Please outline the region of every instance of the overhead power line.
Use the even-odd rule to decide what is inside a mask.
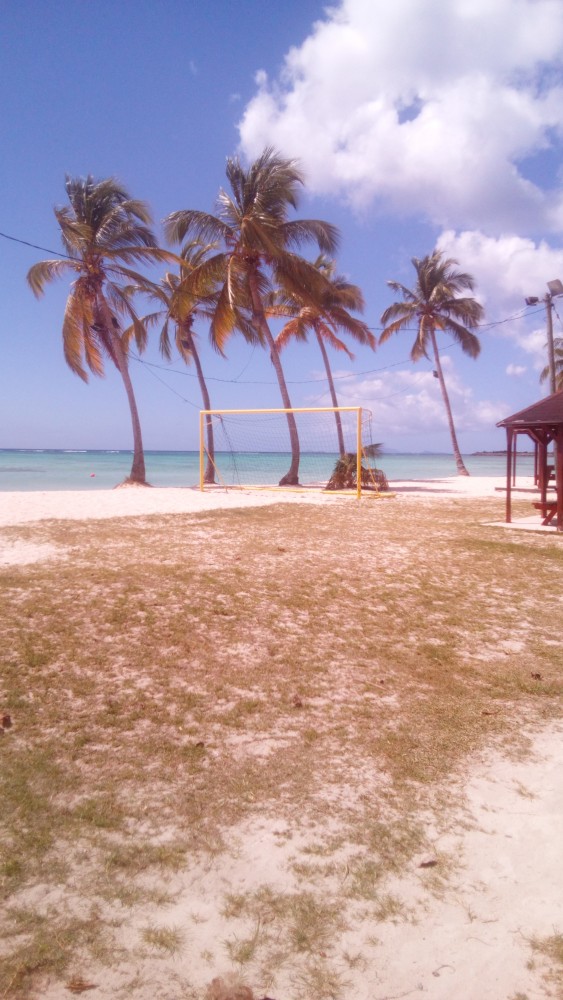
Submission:
[[[70,260],[74,262],[79,262],[79,258],[73,257],[64,253],[47,248],[41,246],[0,231],[0,236],[10,241],[34,248],[61,258]],[[511,316],[481,324],[477,324],[477,328],[482,329],[490,329],[521,318],[525,315],[532,315],[537,312],[544,312],[541,306],[538,308],[531,307],[522,310]],[[373,331],[383,330],[382,325],[367,327]],[[404,328],[404,332],[416,332],[416,328]]]
[[[227,384],[250,385],[261,385],[267,386],[279,384],[274,380],[241,380],[240,375],[248,368],[247,363],[237,378],[228,379],[206,375],[206,381],[212,381]],[[189,371],[181,370],[152,362],[147,361],[136,354],[131,354],[132,359],[145,366],[185,377],[197,379],[198,375]],[[333,376],[333,380],[341,380],[379,373],[396,367],[400,367],[408,363],[410,359],[403,360],[375,369],[347,373],[339,376]],[[294,380],[285,379],[288,385],[309,385],[318,384],[328,381],[327,376],[320,376],[318,379]],[[442,348],[441,353],[456,345],[452,343]]]
[[[148,368],[150,373],[170,391],[176,395],[189,405],[197,409],[199,407],[170,386],[151,369],[157,369],[186,377],[197,378],[196,374],[145,361],[137,355],[132,355],[132,359]],[[251,361],[255,347],[252,354],[237,377],[233,379],[225,379],[211,376],[207,376],[207,380],[225,384],[248,385],[276,385],[274,380],[242,380],[241,376],[247,369]],[[0,231],[0,237],[76,263],[79,259],[59,251],[44,247]],[[374,369],[370,369],[359,372],[352,372],[337,376],[333,376],[333,381],[338,381],[381,373],[408,364],[408,359]],[[525,315],[532,315],[537,312],[543,312],[542,308],[533,308],[528,307],[511,316],[486,323],[478,324],[479,329],[490,329],[520,319]],[[288,385],[312,385],[329,381],[326,376],[320,378],[304,380],[286,380]],[[449,349],[456,344],[450,343],[440,350],[440,354]],[[373,331],[383,330],[382,326],[367,327]],[[416,328],[404,328],[404,332],[416,332]],[[400,395],[408,389],[391,394],[392,396]],[[563,326],[561,318],[555,309],[559,322]]]
[[[40,246],[4,233],[0,231],[0,236],[8,240],[28,246],[56,256],[61,258],[70,260],[75,262],[79,259],[64,253]]]

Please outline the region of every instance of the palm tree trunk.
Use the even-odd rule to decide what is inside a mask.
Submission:
[[[140,421],[132,384],[129,373],[127,357],[115,325],[114,317],[104,295],[100,293],[98,302],[102,322],[112,349],[112,358],[122,378],[129,403],[133,434],[133,460],[131,470],[126,482],[147,486],[145,464]]]
[[[249,276],[249,284],[251,293],[254,319],[264,340],[270,349],[270,355],[277,377],[284,407],[290,409],[291,403],[277,347],[267,322],[266,318],[256,283],[255,276],[252,272]],[[296,421],[293,413],[286,414],[289,431],[291,450],[291,461],[289,470],[279,482],[279,486],[289,486],[299,485],[299,473],[300,447]]]
[[[118,336],[114,338],[119,342],[119,346],[115,348],[118,361],[117,366],[122,378],[127,396],[130,410],[132,424],[134,449],[132,467],[127,482],[147,486],[144,453],[140,421],[132,384],[129,373],[127,361]]]
[[[322,337],[316,328],[315,332],[322,355],[327,375],[328,384],[333,406],[338,408],[338,403],[327,352]],[[343,459],[346,453],[342,424],[340,413],[335,412],[335,418],[340,455]]]
[[[431,328],[430,332],[434,353],[436,368],[444,403],[446,410],[448,422],[457,469],[459,475],[469,476],[470,474],[464,464],[457,440],[451,408],[444,378],[437,345],[435,330]]]
[[[211,410],[210,399],[201,364],[191,329],[182,327],[182,338],[187,342],[189,352],[193,358],[196,369],[199,385],[205,410]],[[209,484],[215,484],[215,453],[212,416],[206,415],[207,456],[206,466],[204,474],[204,483]]]

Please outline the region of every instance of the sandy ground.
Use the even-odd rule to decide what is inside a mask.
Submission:
[[[369,994],[375,1000],[422,994],[436,1000],[532,1000],[547,996],[561,996],[561,992],[545,992],[543,975],[546,969],[532,951],[530,941],[563,932],[563,867],[561,863],[561,826],[563,818],[563,784],[560,779],[563,762],[563,726],[560,722],[533,737],[531,759],[519,762],[494,754],[485,758],[470,771],[464,790],[466,806],[465,823],[460,816],[458,829],[436,844],[437,851],[445,850],[458,859],[460,866],[442,900],[418,900],[424,911],[420,923],[414,926],[386,925],[381,938],[385,956],[378,972],[383,987]]]
[[[456,867],[445,888],[435,895],[425,882],[429,875],[415,858],[411,869],[387,886],[408,908],[408,918],[375,923],[358,918],[342,940],[350,956],[358,956],[358,964],[336,963],[346,983],[344,1000],[397,1000],[420,997],[429,1000],[544,1000],[563,996],[550,977],[550,965],[532,949],[532,943],[563,931],[563,867],[561,863],[561,827],[563,816],[563,724],[557,723],[532,736],[529,759],[517,762],[498,753],[487,754],[469,769],[464,787],[464,806],[452,815],[451,830],[434,842],[437,857],[451,856]],[[174,959],[175,972],[191,981],[203,995],[215,976],[228,982],[233,966],[225,957],[221,941],[247,938],[254,928],[244,921],[235,932],[214,903],[226,893],[249,892],[267,885],[286,891],[292,890],[291,860],[304,844],[285,838],[286,824],[269,818],[233,831],[230,850],[213,861],[178,874],[167,886],[176,897],[160,919],[167,925],[189,928],[190,947]],[[283,1000],[290,992],[291,969],[280,972],[278,986],[265,997],[248,976],[243,979],[253,993],[218,993],[219,1000]],[[98,988],[88,995],[110,1000],[131,970],[129,965],[123,970],[93,975]],[[135,993],[137,1000],[183,995],[170,991],[159,977],[159,962],[154,962],[154,982]],[[63,1000],[59,984],[42,993],[43,1000]],[[210,962],[200,958],[206,951],[214,953]],[[136,932],[133,915],[129,931]]]
[[[373,928],[360,926],[350,947],[366,956],[366,967],[350,973],[350,1000],[389,1000],[420,995],[435,1000],[534,1000],[562,995],[544,977],[546,969],[541,960],[532,962],[531,940],[563,932],[563,866],[561,862],[561,830],[563,826],[563,723],[557,723],[533,734],[530,757],[518,762],[493,753],[472,764],[463,786],[465,808],[453,817],[450,833],[435,844],[437,854],[444,852],[456,858],[456,872],[441,896],[429,892],[419,868],[405,874],[392,888],[416,914],[415,922],[377,924],[375,944]],[[281,502],[322,504],[353,501],[310,493],[240,492],[129,488],[110,491],[0,493],[0,526],[20,525],[52,518],[81,519],[194,512]],[[196,919],[203,940],[222,938],[221,917],[211,914],[208,902],[210,885],[249,888],[267,872],[270,883],[287,880],[287,860],[272,829],[240,830],[231,857],[220,858],[214,871],[182,873],[178,878],[178,914],[167,913],[167,923]],[[431,502],[439,497],[498,497],[504,480],[454,477],[441,480],[393,483],[397,503]],[[0,543],[0,564],[27,563],[51,557],[49,546],[9,540]],[[228,969],[193,968],[195,949],[190,949],[190,969],[179,968],[201,987]],[[61,993],[48,993],[48,1000],[57,1000]]]
[[[159,488],[125,487],[112,490],[21,492],[0,492],[0,527],[54,518],[82,520],[155,514],[190,513],[225,508],[260,506],[275,503],[325,504],[344,501],[341,496],[306,490],[291,492],[271,490],[226,490],[216,488],[202,492],[196,488]],[[506,480],[489,477],[454,477],[441,479],[391,482],[390,487],[400,498],[432,499],[432,497],[473,498],[499,496]],[[517,484],[524,489],[532,488],[532,480],[521,478]],[[373,502],[373,497],[366,495],[362,502]],[[354,498],[346,498],[345,502],[354,502]]]

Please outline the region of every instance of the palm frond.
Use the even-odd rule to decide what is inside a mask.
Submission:
[[[383,443],[372,443],[372,444],[363,446],[363,451],[366,456],[370,458],[376,458],[381,456],[383,447]]]
[[[91,225],[74,214],[70,206],[54,208],[54,213],[60,228],[61,240],[66,251],[71,257],[84,257],[94,240],[95,235]]]
[[[401,325],[396,327],[397,330],[413,322],[417,315],[417,302],[397,302],[392,304],[382,313],[380,321],[384,328],[391,323],[395,324],[400,321]]]
[[[72,371],[84,381],[88,382],[88,375],[83,365],[85,328],[90,328],[92,316],[88,301],[81,296],[80,289],[74,288],[67,299],[63,322],[63,348],[65,360]]]
[[[415,363],[423,358],[429,359],[428,346],[428,330],[424,328],[423,324],[421,322],[418,333],[411,350],[411,360]]]
[[[354,360],[354,355],[343,341],[337,337],[334,331],[329,324],[318,319],[314,326],[317,336],[322,338],[326,343],[336,351],[346,354],[350,360]]]
[[[116,249],[108,248],[101,248],[97,251],[105,260],[117,262],[123,261],[127,264],[136,262],[152,264],[156,262],[168,264],[179,264],[179,257],[171,251],[152,246],[141,247],[125,246]],[[114,262],[113,267],[117,268],[118,264]],[[128,273],[124,268],[124,274]]]
[[[189,269],[182,269],[177,289],[181,288],[184,294],[192,296],[194,300],[203,298],[207,299],[216,292],[218,286],[226,280],[229,255],[225,253],[219,253],[200,261],[196,266]]]
[[[401,283],[393,280],[388,280],[387,284],[392,290],[401,294],[406,302],[416,302],[417,298],[416,294]]]
[[[271,224],[270,220],[265,220],[255,215],[249,215],[242,220],[240,230],[240,237],[237,247],[237,252],[246,254],[250,256],[254,254],[257,258],[264,259],[281,257],[286,251],[278,227]]]
[[[220,354],[224,355],[224,346],[226,341],[236,325],[236,314],[229,293],[228,283],[226,282],[221,289],[217,301],[217,303],[210,327],[210,337],[213,348]]]
[[[365,307],[365,302],[363,294],[359,286],[352,284],[340,276],[332,277],[328,276],[330,282],[331,290],[329,298],[331,305],[340,306],[347,310],[352,310],[356,312],[363,312]]]
[[[337,329],[344,331],[355,339],[357,342],[374,350],[376,349],[376,338],[365,322],[350,315],[347,309],[339,305],[332,305],[327,308],[326,312]]]
[[[467,327],[471,329],[477,327],[484,317],[484,309],[476,299],[467,297],[460,298],[449,298],[444,301],[440,308],[440,312],[453,317]]]
[[[286,219],[288,207],[297,208],[300,190],[304,183],[304,177],[296,161],[285,158],[271,147],[266,147],[261,154],[247,169],[243,168],[238,157],[232,157],[227,160],[226,174],[232,189],[237,209],[247,215],[251,209],[257,215],[265,215],[280,222]]]
[[[295,317],[298,307],[294,304],[285,304],[276,302],[274,298],[270,295],[264,300],[264,310],[268,318],[281,318],[279,319]]]
[[[276,285],[302,305],[308,305],[314,308],[318,308],[324,296],[330,293],[330,284],[322,272],[317,269],[308,261],[298,255],[286,252],[283,256],[271,261],[271,265]]]
[[[83,328],[83,338],[84,356],[88,367],[97,377],[103,377],[104,373],[104,368],[102,355],[98,345],[97,338],[92,335],[91,329],[85,317]]]
[[[321,220],[293,220],[284,223],[281,229],[282,236],[285,246],[290,250],[299,249],[305,244],[312,242],[316,243],[322,252],[332,254],[336,252],[340,243],[340,233],[337,227]]]
[[[275,341],[278,350],[283,350],[292,339],[306,341],[307,337],[308,325],[303,323],[300,317],[295,317],[288,322],[276,336]]]
[[[159,348],[161,355],[165,360],[170,361],[172,357],[170,338],[169,333],[169,321],[166,317],[162,327],[159,339]]]
[[[69,270],[80,271],[80,265],[66,260],[55,259],[39,262],[30,268],[27,275],[27,280],[35,296],[39,298],[44,293],[46,284],[62,276]]]
[[[464,326],[456,322],[450,317],[443,317],[443,328],[453,335],[454,339],[460,346],[465,354],[475,359],[479,356],[481,349],[481,345],[477,336]]]
[[[172,213],[166,217],[163,224],[166,237],[171,243],[182,244],[187,238],[205,243],[217,243],[222,244],[232,238],[232,230],[220,219],[208,213],[196,210],[180,210]]]
[[[139,353],[143,353],[146,348],[147,340],[147,327],[143,320],[139,318],[132,304],[131,297],[126,294],[122,288],[108,281],[106,285],[106,296],[110,298],[116,309],[120,313],[129,316],[131,323],[127,330],[123,331],[121,337],[123,347],[126,355],[128,354],[130,340],[133,335]]]

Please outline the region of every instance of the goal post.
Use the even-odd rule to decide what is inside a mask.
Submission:
[[[299,483],[291,487],[279,484],[279,488],[300,490],[323,489],[361,497],[363,490],[369,491],[370,495],[380,495],[381,489],[388,489],[384,474],[373,466],[373,458],[379,452],[371,437],[371,411],[361,407],[319,407],[200,410],[199,486],[202,491],[213,485],[225,488],[276,489],[291,456],[286,415],[292,414],[298,427],[299,449]]]

